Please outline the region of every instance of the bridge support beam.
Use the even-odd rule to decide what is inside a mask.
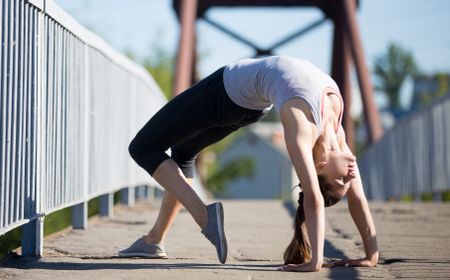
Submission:
[[[356,4],[355,0],[342,0],[343,13],[343,17],[346,29],[346,36],[350,44],[350,47],[355,65],[359,85],[364,109],[365,120],[368,128],[368,134],[370,142],[375,142],[380,139],[383,133],[383,130],[376,105],[375,106],[373,91],[369,73],[364,56],[362,42],[360,36],[356,19]]]
[[[332,61],[332,76],[338,85],[344,101],[345,107],[342,120],[343,126],[346,132],[346,137],[347,143],[351,150],[354,151],[355,145],[355,141],[354,124],[350,112],[352,101],[352,97],[350,75],[350,63],[351,59],[350,54],[349,44],[345,37],[345,27],[343,17],[334,15],[332,19],[334,23],[333,44]],[[340,14],[338,10],[336,14]]]
[[[180,33],[178,51],[175,74],[174,95],[177,95],[192,85],[195,78],[195,62],[196,58],[195,51],[196,40],[195,35],[195,24],[197,13],[197,0],[182,0],[180,3],[180,25],[181,29]]]
[[[356,19],[356,8],[358,1],[354,0],[337,0],[333,1],[311,0],[230,0],[226,1],[210,0],[173,0],[173,6],[180,22],[180,37],[176,69],[176,81],[174,89],[174,96],[190,86],[189,81],[194,82],[195,62],[195,20],[200,17],[206,22],[244,44],[255,49],[256,56],[273,54],[274,49],[310,31],[319,26],[329,18],[333,19],[335,25],[333,57],[333,76],[337,81],[341,89],[347,110],[344,111],[343,122],[350,148],[354,150],[355,137],[353,121],[350,114],[351,101],[350,70],[351,59],[355,66],[364,109],[364,113],[369,143],[375,142],[383,135],[383,130],[375,102],[369,73],[365,59],[361,40]],[[261,48],[244,37],[212,20],[206,14],[208,9],[214,7],[237,7],[316,7],[323,11],[325,17],[312,23],[305,28],[279,41],[268,48]]]

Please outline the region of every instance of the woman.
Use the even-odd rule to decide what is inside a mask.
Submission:
[[[166,189],[157,221],[151,231],[118,254],[124,256],[165,257],[163,243],[167,232],[182,204],[188,210],[202,230],[203,234],[215,245],[220,262],[225,263],[227,255],[227,245],[223,224],[223,208],[220,202],[205,206],[190,186],[194,173],[194,161],[197,154],[205,147],[218,141],[239,128],[260,120],[274,105],[279,113],[285,133],[285,139],[289,155],[302,185],[299,214],[307,228],[311,253],[307,254],[309,246],[297,232],[285,255],[287,263],[293,262],[297,264],[285,266],[282,270],[316,271],[321,269],[323,261],[324,229],[324,205],[332,205],[348,192],[351,212],[361,233],[366,250],[367,258],[372,264],[376,263],[378,254],[375,237],[375,230],[358,175],[355,159],[345,143],[345,134],[340,124],[343,111],[343,102],[336,84],[331,78],[306,60],[283,57],[270,57],[261,59],[246,59],[222,68],[173,99],[151,118],[132,141],[129,148],[131,157]],[[365,265],[365,262],[351,261],[356,265]],[[171,147],[171,158],[164,152]]]

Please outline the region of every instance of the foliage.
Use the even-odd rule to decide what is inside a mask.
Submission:
[[[219,154],[223,152],[228,149],[231,144],[238,138],[242,135],[242,130],[238,130],[236,131],[224,138],[220,141],[206,148],[205,150],[210,152],[214,152],[215,154]]]
[[[238,131],[231,134],[226,137],[218,142],[211,145],[205,148],[197,158],[197,169],[204,186],[208,190],[213,194],[220,192],[216,189],[216,185],[212,177],[217,176],[214,174],[220,173],[219,167],[216,161],[217,157],[223,152],[241,135],[241,131]],[[228,180],[236,179],[236,177]]]
[[[444,191],[442,194],[442,201],[445,202],[450,202],[450,191]]]
[[[400,198],[400,201],[405,202],[413,202],[414,200],[414,196],[410,194],[404,194],[406,195],[402,195]]]
[[[167,99],[169,99],[172,97],[173,83],[173,70],[174,60],[164,49],[157,47],[155,50],[156,55],[152,58],[148,58],[144,59],[143,63],[143,67],[150,73],[160,87],[164,93]]]
[[[142,59],[138,58],[131,50],[125,50],[125,55],[131,59],[142,65],[151,75],[159,86],[168,100],[171,99],[172,95],[173,86],[175,57],[170,53],[159,43],[159,40],[153,43],[150,49],[150,54]]]
[[[433,195],[430,193],[425,193],[421,194],[421,200],[425,202],[428,202],[433,201]]]
[[[216,194],[224,191],[227,183],[237,178],[246,177],[251,177],[254,173],[254,162],[253,158],[249,157],[241,157],[236,159],[231,160],[225,164],[220,168],[215,164],[211,173],[207,180],[207,185],[209,190]]]
[[[415,76],[420,72],[411,52],[394,43],[390,43],[387,48],[387,52],[377,57],[376,58],[374,64],[374,72],[377,78],[378,84],[376,89],[385,93],[389,101],[389,109],[393,112],[398,112],[402,110],[400,102],[400,89],[405,79],[409,76]]]
[[[419,96],[419,104],[422,106],[427,106],[431,104],[434,100],[443,96],[449,93],[450,93],[450,75],[445,73],[438,73],[434,78],[437,85],[436,89],[428,92],[421,92]]]

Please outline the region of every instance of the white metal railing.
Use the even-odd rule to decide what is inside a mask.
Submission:
[[[149,117],[166,102],[159,88],[147,72],[113,49],[101,39],[81,26],[51,0],[3,0],[0,5],[1,62],[0,131],[0,235],[23,224],[23,254],[40,255],[42,248],[42,222],[45,215],[62,208],[75,205],[74,227],[86,227],[87,200],[103,194],[107,205],[111,205],[112,193],[120,188],[155,184],[147,174],[133,163],[127,152],[128,143]],[[128,190],[128,197],[131,202],[135,194]]]
[[[370,199],[381,200],[393,198],[397,199],[404,195],[412,195],[417,198],[423,193],[436,194],[450,190],[450,95],[436,101],[433,105],[402,120],[393,128],[387,132],[379,142],[371,146],[358,162],[360,168],[364,186]]]

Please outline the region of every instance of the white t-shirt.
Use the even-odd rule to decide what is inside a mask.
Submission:
[[[257,59],[246,59],[230,64],[225,67],[223,76],[224,82],[224,86],[230,99],[238,105],[242,107],[254,110],[270,110],[272,103],[278,112],[284,103],[291,98],[302,98],[309,106],[318,129],[321,131],[323,112],[323,99],[327,93],[333,93],[337,95],[341,98],[337,85],[332,78],[308,61],[303,59],[296,59],[288,57],[272,56],[267,58]],[[343,110],[343,103],[341,99],[341,116],[338,118],[340,123]]]

